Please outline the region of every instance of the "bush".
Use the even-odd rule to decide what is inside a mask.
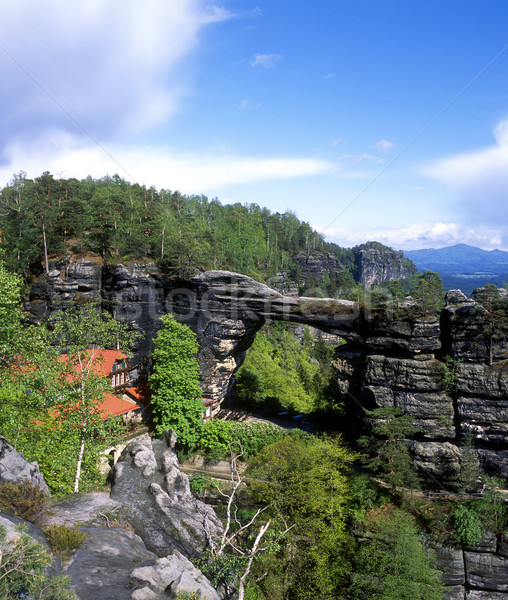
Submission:
[[[7,482],[0,485],[0,508],[8,513],[34,523],[36,523],[45,509],[48,498],[42,489],[26,480],[18,484]]]
[[[53,550],[56,552],[71,552],[81,546],[84,542],[88,534],[74,527],[69,527],[65,525],[61,525],[51,524],[45,531],[47,537]]]
[[[31,541],[29,536],[22,534],[9,542],[6,541],[6,528],[0,527],[0,598],[4,599],[17,598],[36,598],[40,600],[76,600],[75,594],[66,588],[68,582],[66,577],[59,576],[50,578],[46,576],[45,570],[51,561],[51,557],[40,544]]]
[[[201,436],[200,444],[202,448],[208,451],[218,450],[225,454],[229,449],[229,444],[232,440],[231,429],[231,422],[223,421],[219,419],[215,419],[205,423]]]
[[[246,423],[236,422],[231,422],[231,437],[234,442],[239,442],[244,452],[244,458],[252,457],[264,448],[274,443],[280,439],[288,435],[295,436],[305,435],[301,430],[292,430],[288,431],[274,424],[257,422]]]

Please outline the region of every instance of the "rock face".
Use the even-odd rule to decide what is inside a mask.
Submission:
[[[140,371],[151,353],[152,341],[160,326],[160,316],[170,311],[196,333],[200,347],[198,358],[204,396],[216,400],[216,408],[227,395],[234,372],[240,365],[257,332],[268,318],[306,324],[345,339],[348,343],[339,349],[335,362],[342,394],[366,407],[397,406],[411,414],[422,433],[413,442],[415,459],[423,474],[447,484],[460,471],[461,441],[465,433],[473,436],[478,460],[486,473],[508,476],[507,422],[508,408],[508,379],[504,368],[485,365],[490,350],[495,361],[505,360],[508,349],[508,332],[495,333],[489,347],[480,329],[485,309],[456,289],[448,293],[447,304],[440,318],[420,319],[411,316],[411,307],[406,307],[400,315],[379,317],[349,301],[287,296],[246,276],[224,271],[211,271],[199,274],[188,281],[170,280],[154,270],[154,265],[102,267],[83,261],[77,264],[64,262],[32,288],[26,308],[34,321],[83,294],[90,298],[101,297],[104,305],[119,319],[144,332],[145,337],[136,350]],[[381,249],[359,249],[365,269],[366,284],[372,280],[377,259],[372,258]],[[400,276],[404,263],[394,259],[393,268],[383,272],[385,278]],[[451,386],[450,368],[443,362],[447,355],[454,361]],[[316,272],[324,270],[320,262]]]
[[[210,536],[215,536],[221,529],[221,524],[211,508],[193,497],[190,491],[188,477],[180,472],[174,446],[169,435],[164,435],[161,440],[152,441],[147,435],[130,442],[113,470],[113,484],[110,496],[128,508],[129,520],[135,531],[143,540],[149,550],[161,557],[166,556],[177,550],[187,557],[198,556],[206,545]]]
[[[193,565],[190,561],[177,551],[174,551],[172,555],[159,559],[151,566],[136,568],[131,575],[131,582],[141,587],[132,594],[132,600],[163,600],[169,597],[175,598],[179,591],[185,591],[199,598],[210,600],[220,600],[220,596],[205,577]]]
[[[366,249],[363,245],[353,249],[357,271],[357,281],[368,287],[386,282],[405,278],[417,272],[416,266],[409,260],[405,258],[402,251],[397,252],[390,248],[379,244],[374,244],[370,247],[366,243]]]
[[[87,537],[83,545],[72,556],[66,570],[71,582],[71,588],[77,593],[79,600],[131,600],[132,589],[129,583],[131,574],[134,569],[154,564],[158,557],[147,549],[141,538],[131,531],[116,527],[86,527],[81,529],[87,533]]]
[[[463,295],[459,290],[448,292],[446,306],[439,319],[412,319],[408,314],[395,320],[370,321],[364,330],[366,334],[361,341],[349,340],[347,344],[338,348],[335,363],[339,379],[339,387],[345,400],[354,398],[359,405],[369,409],[384,407],[399,407],[412,416],[419,433],[411,443],[416,465],[429,486],[441,489],[455,489],[464,459],[473,460],[486,474],[508,477],[508,453],[505,448],[508,440],[508,372],[503,363],[492,366],[485,365],[488,356],[481,335],[482,316],[485,312],[481,306]],[[503,333],[498,333],[492,343],[494,360],[505,358],[508,350],[508,337]],[[473,444],[472,456],[465,457],[464,437],[469,437]]]
[[[171,280],[154,271],[153,265],[135,266],[129,269],[122,265],[98,268],[90,262],[80,261],[80,268],[68,266],[57,274],[56,269],[32,287],[25,307],[32,321],[39,321],[70,302],[80,300],[79,290],[89,298],[101,298],[104,306],[117,318],[129,323],[133,329],[143,331],[144,337],[135,350],[136,356],[135,363],[142,372],[145,367],[144,362],[151,355],[153,339],[160,327],[160,317],[168,312],[175,314],[180,321],[187,324],[197,335],[200,346],[199,359],[204,396],[220,401],[227,393],[231,377],[243,360],[244,353],[251,344],[257,332],[268,318],[309,324],[339,335],[348,332],[353,336],[360,316],[358,309],[350,301],[283,296],[278,292],[246,276],[224,271],[209,271],[186,281]],[[96,278],[92,284],[94,272]]]
[[[508,559],[501,553],[502,541],[498,540],[493,533],[487,531],[481,540],[475,548],[447,547],[437,544],[433,549],[437,567],[442,571],[442,580],[445,586],[445,599],[478,600],[508,600]]]
[[[28,481],[42,489],[49,497],[50,494],[47,485],[36,462],[28,463],[22,454],[14,449],[3,436],[0,436],[0,483],[21,483],[24,481]]]

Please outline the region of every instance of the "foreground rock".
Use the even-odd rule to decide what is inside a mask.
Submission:
[[[81,528],[87,533],[87,537],[82,547],[75,551],[65,571],[70,578],[71,583],[70,587],[76,592],[80,600],[130,600],[133,588],[130,579],[131,572],[136,568],[154,564],[157,559],[156,555],[148,550],[140,537],[131,531],[115,527],[105,528]]]
[[[199,556],[208,543],[208,539],[217,535],[221,528],[221,524],[212,508],[197,500],[191,495],[188,477],[180,472],[178,460],[174,451],[175,440],[166,432],[162,439],[153,441],[146,435],[131,442],[126,448],[113,470],[113,484],[110,497],[127,507],[129,522],[150,550],[160,557],[167,556],[176,550],[188,557]]]
[[[182,591],[195,594],[195,597],[210,600],[220,600],[220,597],[208,580],[192,563],[176,550],[171,556],[159,559],[151,566],[136,568],[131,575],[131,580],[134,585],[142,586],[131,595],[132,600],[165,600],[169,597],[174,598]]]

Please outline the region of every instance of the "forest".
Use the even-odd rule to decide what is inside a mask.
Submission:
[[[355,252],[327,242],[291,211],[273,214],[257,205],[222,205],[219,201],[131,184],[116,176],[94,180],[58,179],[46,172],[33,180],[20,173],[0,193],[0,282],[4,301],[0,305],[0,431],[31,460],[38,460],[53,494],[64,495],[73,491],[104,489],[107,484],[96,468],[101,449],[122,436],[118,422],[100,419],[94,411],[95,396],[105,389],[93,373],[81,370],[79,385],[70,380],[57,356],[64,350],[80,361],[99,339],[104,347],[121,341],[128,351],[130,333],[101,313],[100,306],[86,304],[58,317],[51,327],[28,325],[23,320],[21,297],[34,278],[50,269],[51,262],[66,254],[110,263],[152,262],[170,277],[184,278],[204,269],[228,269],[265,281],[283,270],[299,287],[300,294],[316,283],[302,280],[295,254],[319,252],[334,254],[343,268],[319,283],[329,296],[344,295],[354,289],[354,298],[363,299],[365,290],[356,282]],[[199,564],[215,586],[235,586],[245,569],[254,538],[266,527],[266,551],[257,555],[245,580],[247,600],[306,600],[311,598],[357,600],[439,599],[444,596],[438,573],[427,549],[432,544],[476,543],[487,528],[499,532],[506,526],[506,511],[497,500],[496,482],[484,481],[488,494],[482,501],[468,500],[455,505],[430,503],[417,491],[421,485],[410,456],[407,441],[415,432],[410,418],[391,408],[371,414],[376,425],[353,445],[339,432],[313,435],[297,430],[288,433],[274,426],[228,422],[215,419],[203,426],[194,333],[168,316],[155,341],[154,364],[150,379],[153,395],[153,436],[171,427],[178,429],[180,458],[197,453],[214,460],[227,458],[236,443],[252,482],[235,502],[240,531],[262,505],[267,511],[239,541],[240,554],[233,546]],[[237,398],[245,408],[268,407],[319,416],[329,425],[348,408],[337,404],[332,361],[335,347],[305,328],[297,334],[293,325],[269,323],[257,337],[238,376]],[[444,291],[438,275],[429,272],[385,284],[396,304],[411,290],[415,315],[436,314],[443,305]],[[371,307],[382,319],[386,294],[369,290]],[[468,473],[464,462],[464,490],[479,482],[479,473]],[[0,488],[0,506],[12,509],[13,493]],[[492,309],[492,320],[485,323],[485,335],[492,337],[499,315]],[[211,486],[210,482],[198,477],[191,484],[196,494]],[[66,420],[57,418],[65,406]]]
[[[71,253],[76,257],[95,255],[107,262],[154,261],[170,275],[183,277],[197,269],[227,269],[245,274],[262,281],[282,270],[289,271],[294,279],[299,279],[293,257],[298,252],[333,252],[344,266],[350,282],[349,272],[354,270],[353,252],[327,242],[306,223],[300,221],[292,211],[274,214],[256,204],[221,204],[217,198],[211,200],[201,195],[183,195],[177,191],[155,189],[127,182],[116,175],[96,180],[58,179],[46,172],[32,180],[23,173],[17,174],[0,192],[1,249],[3,249],[7,267],[27,278],[40,269],[45,257]]]

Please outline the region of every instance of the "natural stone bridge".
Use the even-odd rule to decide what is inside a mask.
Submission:
[[[493,340],[494,367],[486,365],[487,347],[481,342],[482,308],[459,292],[450,293],[440,318],[415,319],[408,313],[396,319],[377,319],[347,300],[288,297],[246,276],[223,271],[209,271],[186,281],[171,280],[149,267],[99,267],[87,261],[73,263],[68,260],[54,265],[54,269],[33,286],[25,307],[34,321],[41,321],[51,312],[72,302],[100,298],[113,314],[146,334],[137,356],[150,357],[153,338],[160,326],[160,316],[171,311],[196,332],[200,345],[199,358],[204,394],[219,401],[225,396],[233,373],[259,330],[268,318],[307,324],[342,337],[348,342],[338,348],[334,359],[341,397],[356,400],[359,415],[364,408],[395,406],[410,414],[420,433],[410,442],[415,463],[429,486],[442,490],[453,490],[461,470],[462,442],[464,435],[470,436],[475,448],[468,460],[475,460],[484,472],[506,478],[508,474],[508,370],[505,365],[508,348],[508,332],[498,332]],[[465,598],[465,582],[470,598],[508,598],[508,537],[493,535],[468,551],[440,549],[437,557],[444,568],[450,598]],[[453,389],[446,385],[446,355],[455,360]]]
[[[449,303],[439,318],[414,319],[409,314],[397,319],[379,319],[370,315],[350,301],[286,296],[246,276],[224,271],[205,272],[187,281],[176,281],[156,272],[154,268],[98,267],[86,261],[74,263],[68,261],[61,264],[33,286],[26,307],[33,320],[41,320],[50,312],[71,302],[91,298],[99,299],[118,317],[146,334],[137,352],[138,357],[150,357],[153,338],[160,327],[160,317],[167,312],[173,313],[196,332],[200,346],[199,357],[204,395],[219,402],[225,397],[233,375],[256,334],[268,318],[307,324],[342,337],[348,342],[339,348],[334,362],[343,399],[354,398],[360,407],[397,406],[412,416],[421,433],[413,444],[414,456],[421,471],[442,481],[455,479],[460,469],[460,443],[465,434],[473,436],[481,465],[486,472],[508,477],[508,369],[501,368],[508,349],[507,335],[498,335],[494,344],[494,357],[499,366],[490,368],[485,364],[486,348],[477,340],[481,315],[477,305],[459,292],[448,296]],[[445,383],[445,355],[457,360],[455,389],[451,394]]]

